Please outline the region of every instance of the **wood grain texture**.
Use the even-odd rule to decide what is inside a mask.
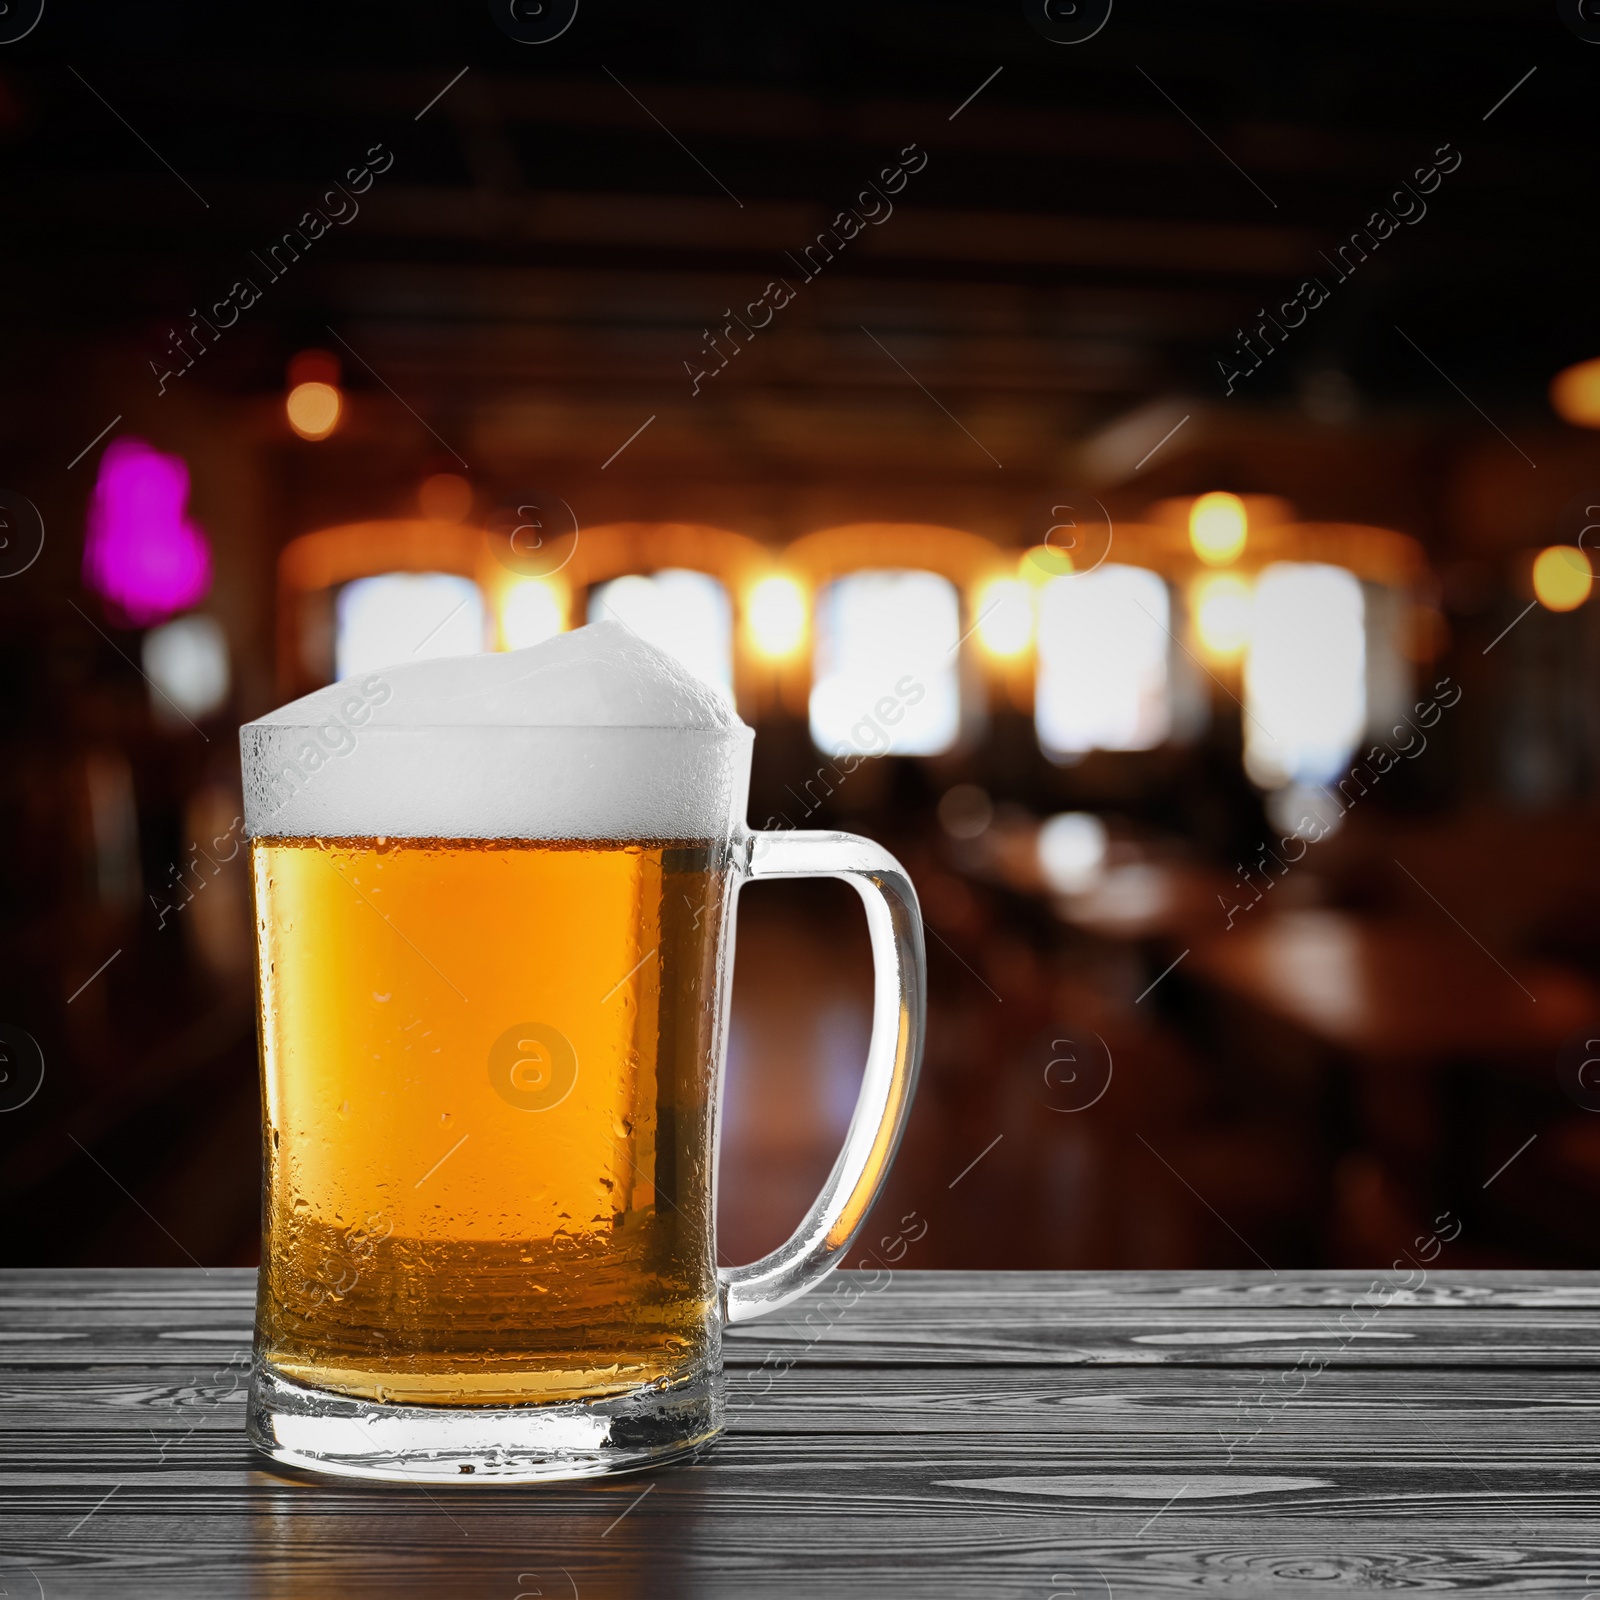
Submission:
[[[644,1476],[549,1488],[453,1491],[311,1483],[266,1471],[244,1441],[237,1358],[249,1345],[251,1272],[8,1272],[0,1280],[0,1591],[13,1596],[525,1596],[741,1595],[1254,1596],[1383,1592],[1600,1595],[1600,1275],[1439,1273],[1407,1298],[1367,1312],[1354,1339],[1338,1322],[1373,1284],[1373,1274],[848,1274],[780,1317],[735,1330],[728,1340],[729,1432],[696,1462]]]

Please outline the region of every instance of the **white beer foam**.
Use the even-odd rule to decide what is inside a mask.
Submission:
[[[379,679],[393,692],[372,710],[372,726],[659,727],[726,729],[743,725],[728,704],[673,657],[647,643],[622,624],[606,620],[564,633],[522,650],[410,662],[318,690],[264,716],[250,726],[316,727],[335,714],[353,685]]]
[[[617,623],[603,621],[519,651],[407,663],[326,687],[241,728],[246,824],[252,837],[707,838],[722,836],[741,818],[752,734],[726,702],[679,663]]]

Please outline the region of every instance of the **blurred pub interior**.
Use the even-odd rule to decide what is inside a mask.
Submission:
[[[0,50],[0,157],[7,177],[0,545],[0,1178],[10,1264],[250,1264],[257,1246],[259,1113],[236,727],[337,675],[430,655],[517,646],[616,615],[728,693],[758,733],[751,825],[849,828],[884,841],[912,871],[929,926],[930,1038],[918,1102],[890,1189],[860,1247],[918,1268],[1387,1265],[1447,1209],[1463,1222],[1450,1265],[1595,1265],[1600,1176],[1600,1032],[1600,610],[1588,594],[1600,512],[1600,325],[1592,127],[1600,52],[1553,2],[1104,4],[686,4],[283,6],[253,13],[153,0],[140,6],[56,5]],[[855,897],[831,885],[763,885],[742,897],[723,1145],[720,1251],[748,1260],[784,1238],[833,1162],[863,1063],[871,992]]]

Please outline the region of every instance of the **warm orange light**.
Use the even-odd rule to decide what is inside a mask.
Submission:
[[[976,620],[972,628],[980,645],[992,656],[1002,660],[1014,658],[1022,654],[1032,642],[1034,630],[1034,599],[1032,587],[1022,579],[1001,577],[990,580],[979,592],[975,600]]]
[[[320,440],[330,435],[338,424],[342,408],[342,399],[339,389],[331,384],[319,381],[298,383],[286,397],[286,413],[291,427],[299,437],[310,440]]]
[[[502,592],[499,606],[502,648],[512,650],[526,648],[564,631],[567,619],[567,591],[563,580],[534,577],[521,577],[513,580]]]
[[[1555,612],[1568,612],[1580,606],[1589,598],[1593,577],[1587,554],[1577,546],[1551,546],[1539,553],[1533,564],[1532,577],[1535,596],[1544,607]]]
[[[1242,553],[1247,539],[1248,519],[1244,503],[1237,495],[1219,491],[1198,496],[1191,509],[1189,519],[1190,542],[1198,558],[1207,565],[1220,566],[1231,563]]]
[[[1231,573],[1214,573],[1197,578],[1190,590],[1189,602],[1197,637],[1205,654],[1217,661],[1229,661],[1239,656],[1250,641],[1253,590],[1248,580]]]
[[[1068,552],[1044,544],[1028,548],[1018,559],[1016,568],[1017,576],[1034,589],[1039,589],[1056,577],[1070,575],[1076,570]]]
[[[808,608],[805,592],[793,578],[780,574],[764,577],[754,585],[746,599],[745,616],[750,642],[757,654],[769,660],[780,660],[795,654],[803,643],[806,633]]]
[[[1557,414],[1569,423],[1579,426],[1600,428],[1600,357],[1573,365],[1556,375],[1550,386],[1550,401]]]
[[[442,472],[433,475],[424,480],[419,489],[419,508],[424,518],[446,522],[461,522],[466,520],[472,508],[473,490],[467,480],[454,473]]]

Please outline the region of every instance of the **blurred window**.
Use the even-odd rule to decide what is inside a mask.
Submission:
[[[501,602],[501,634],[506,649],[515,650],[533,646],[563,631],[565,624],[565,609],[562,596],[549,581],[536,577],[526,577],[515,580],[504,591]]]
[[[955,585],[937,574],[914,571],[859,572],[833,582],[823,592],[817,605],[814,681],[809,704],[811,737],[819,749],[832,755],[937,755],[953,747],[961,730],[961,699],[959,674],[960,606]]]
[[[1340,775],[1360,739],[1366,719],[1365,609],[1361,585],[1350,572],[1327,564],[1274,563],[1261,572],[1256,585],[1252,638],[1245,666],[1245,765],[1250,778],[1261,787],[1328,784]]]
[[[484,650],[485,608],[480,590],[469,578],[441,573],[392,573],[351,581],[340,590],[337,601],[336,676],[343,679],[411,661],[472,654]]]
[[[1085,574],[1053,578],[1043,586],[1039,599],[1035,720],[1040,747],[1051,757],[1070,757],[1095,749],[1125,751],[1152,749],[1162,743],[1172,730],[1168,663],[1170,604],[1166,583],[1152,571],[1110,563]]]
[[[712,689],[732,700],[732,608],[725,586],[711,575],[686,569],[664,569],[651,576],[629,575],[598,585],[589,597],[588,621],[613,620],[624,624],[648,643],[672,655]]]

